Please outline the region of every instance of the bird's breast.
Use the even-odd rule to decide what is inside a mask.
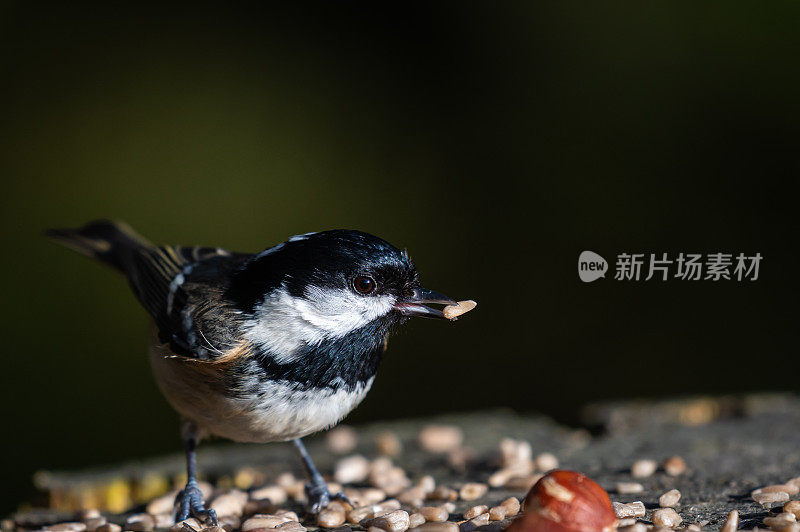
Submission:
[[[362,401],[371,387],[373,379],[369,380],[354,387],[301,388],[295,383],[284,381],[270,381],[262,383],[259,393],[244,397],[228,398],[232,410],[237,412],[244,424],[229,418],[223,422],[215,421],[215,428],[210,430],[216,434],[239,441],[265,442],[270,441],[283,441],[305,436],[333,426],[340,421]]]
[[[154,345],[151,349],[151,362],[158,384],[170,404],[183,416],[193,421],[206,432],[239,442],[259,442],[284,441],[308,435],[336,424],[363,400],[372,385],[373,377],[354,383],[346,383],[340,379],[333,379],[324,386],[308,385],[289,380],[273,379],[261,371],[249,372],[185,358],[172,356],[168,348],[162,345]],[[253,361],[251,370],[259,366]]]

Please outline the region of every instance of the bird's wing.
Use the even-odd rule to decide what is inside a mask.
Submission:
[[[160,246],[142,249],[135,254],[127,271],[129,281],[138,299],[155,321],[161,341],[169,344],[175,354],[185,357],[212,360],[223,355],[236,345],[239,315],[225,299],[225,282],[230,272],[250,256],[222,249],[205,247]]]

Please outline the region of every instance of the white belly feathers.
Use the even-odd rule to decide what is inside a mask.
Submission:
[[[153,344],[150,355],[151,363],[159,386],[170,403],[182,416],[193,421],[205,432],[240,442],[259,442],[284,441],[305,436],[335,425],[364,399],[373,382],[373,378],[351,390],[343,387],[300,389],[295,384],[285,381],[264,382],[259,389],[259,396],[230,397],[210,387],[207,370],[199,363],[169,357],[169,350],[164,346]]]
[[[229,403],[228,408],[237,413],[230,417],[214,417],[213,426],[206,427],[211,433],[237,441],[257,442],[282,441],[302,437],[330,427],[339,422],[364,399],[372,384],[372,378],[365,384],[350,392],[343,388],[336,390],[330,388],[303,390],[297,390],[291,385],[280,382],[266,383],[262,398],[252,399],[224,398]]]

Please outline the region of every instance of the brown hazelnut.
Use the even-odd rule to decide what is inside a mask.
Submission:
[[[512,532],[610,532],[618,522],[608,494],[597,483],[580,473],[562,470],[555,470],[541,478],[530,490],[524,502],[524,514],[513,522],[508,530]]]

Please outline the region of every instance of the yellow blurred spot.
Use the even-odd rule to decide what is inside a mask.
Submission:
[[[105,488],[104,498],[106,503],[102,506],[112,513],[121,513],[128,509],[132,503],[131,496],[131,490],[129,484],[123,479],[118,479],[109,483]]]
[[[704,425],[714,420],[718,415],[718,405],[716,401],[709,399],[701,399],[689,403],[680,410],[679,416],[681,424],[692,426]]]
[[[170,484],[166,477],[155,473],[149,473],[140,480],[135,498],[137,503],[147,502],[166,493],[170,488]]]
[[[219,478],[217,482],[217,488],[224,490],[230,489],[234,487],[233,479],[230,476],[226,475]]]
[[[249,489],[255,485],[263,484],[264,480],[264,476],[261,472],[249,467],[244,467],[237,471],[234,477],[234,483],[237,488],[245,490]]]

